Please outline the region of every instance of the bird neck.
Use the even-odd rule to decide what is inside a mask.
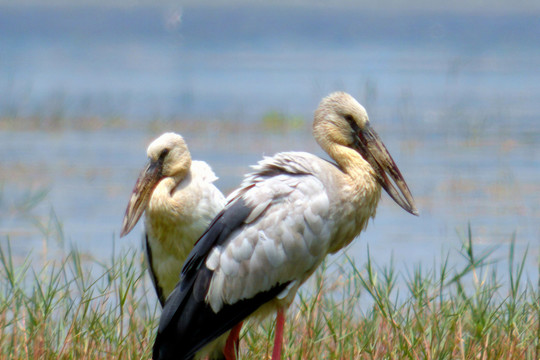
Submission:
[[[336,162],[339,169],[334,174],[334,180],[339,191],[334,191],[335,198],[337,204],[334,208],[335,216],[340,219],[342,226],[337,229],[331,246],[329,252],[334,253],[348,244],[362,231],[366,228],[369,220],[375,216],[377,205],[381,196],[381,187],[374,176],[374,172],[371,166],[354,150],[346,146],[333,143],[330,147],[324,148],[327,152]]]
[[[160,186],[170,194],[174,191],[179,184],[187,177],[190,175],[190,171],[192,162],[189,152],[183,152],[181,157],[177,159],[178,160],[172,163],[174,164],[168,165],[168,170],[169,176],[163,178],[160,184]]]
[[[167,177],[163,178],[158,185],[160,192],[165,193],[171,196],[173,193],[183,181],[190,178],[191,176],[190,172],[188,167],[188,169],[183,169],[179,172],[174,175]]]
[[[189,217],[190,209],[194,205],[188,193],[180,190],[191,181],[191,175],[189,171],[188,173],[181,176],[178,175],[164,178],[158,183],[154,190],[146,212],[146,221],[151,222],[153,227],[156,227],[160,224],[185,220]]]
[[[337,163],[344,176],[344,177],[350,188],[351,193],[349,194],[354,202],[360,202],[362,206],[368,205],[375,208],[380,197],[381,187],[376,178],[375,172],[371,165],[356,151],[349,147],[337,144],[333,144],[325,149],[328,153]]]

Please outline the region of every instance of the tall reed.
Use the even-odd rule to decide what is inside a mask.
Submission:
[[[285,338],[285,358],[293,359],[540,359],[540,290],[524,273],[526,254],[517,259],[515,252],[515,239],[511,239],[508,253],[506,274],[497,274],[489,250],[477,255],[470,230],[461,250],[465,263],[452,266],[447,254],[436,269],[426,268],[424,264],[414,265],[404,273],[397,272],[392,262],[383,268],[374,264],[368,248],[367,262],[360,266],[348,257],[338,258],[341,263],[325,264],[302,289],[288,313]],[[111,258],[106,261],[92,260],[73,247],[58,259],[47,259],[36,265],[35,257],[29,256],[15,264],[9,237],[0,243],[0,359],[149,359],[160,312],[138,249],[113,250]],[[260,323],[247,323],[242,332],[240,359],[266,359],[270,357],[273,335],[273,322],[269,319]]]

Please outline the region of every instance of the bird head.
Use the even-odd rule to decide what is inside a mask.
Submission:
[[[315,118],[313,126],[314,135],[321,147],[331,155],[341,165],[347,166],[351,159],[358,159],[358,157],[339,158],[332,149],[338,148],[352,150],[360,155],[362,160],[369,165],[370,173],[385,190],[394,201],[408,212],[414,215],[418,215],[412,195],[399,169],[382,141],[371,126],[366,109],[347,93],[341,92],[335,92],[324,98],[315,112]]]
[[[141,217],[149,202],[153,191],[161,180],[168,177],[183,178],[190,168],[191,164],[191,157],[187,146],[182,136],[174,133],[165,133],[150,144],[147,150],[148,162],[140,174],[134,188],[124,216],[121,236],[128,234],[133,228]]]

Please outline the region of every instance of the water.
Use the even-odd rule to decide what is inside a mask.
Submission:
[[[218,185],[226,194],[237,186],[243,174],[262,156],[285,150],[305,150],[324,156],[309,133],[311,115],[321,97],[335,90],[347,90],[366,105],[373,123],[401,169],[417,201],[422,216],[415,218],[403,211],[384,195],[375,220],[347,252],[361,263],[365,258],[367,244],[376,263],[387,264],[392,253],[397,267],[406,268],[419,261],[431,264],[446,250],[457,249],[470,221],[479,250],[498,245],[495,257],[502,259],[515,232],[520,256],[528,248],[527,275],[537,282],[540,235],[540,125],[536,115],[540,112],[540,23],[535,15],[478,16],[425,14],[399,15],[344,10],[265,8],[220,8],[191,7],[163,9],[155,8],[113,9],[87,8],[5,8],[0,10],[0,130],[0,181],[4,187],[0,204],[0,235],[9,235],[17,254],[40,253],[45,245],[34,221],[49,222],[51,208],[62,224],[66,241],[99,258],[108,258],[119,229],[132,186],[145,161],[145,146],[165,128],[184,134],[195,158],[208,161],[220,177]],[[261,132],[256,125],[265,114],[275,110],[305,120],[301,127],[291,132]],[[49,190],[45,200],[27,214],[16,206],[32,191]],[[119,119],[119,126],[83,128],[94,119]],[[115,241],[126,246],[139,246],[140,225],[125,239]],[[61,131],[36,131],[51,124],[60,124]],[[16,117],[21,124],[8,126],[5,117]]]

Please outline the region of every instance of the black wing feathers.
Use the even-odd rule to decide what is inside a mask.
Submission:
[[[245,201],[240,198],[224,209],[215,217],[210,225],[197,242],[185,261],[182,271],[181,278],[192,276],[200,267],[204,262],[210,251],[213,247],[224,243],[232,232],[240,227],[251,212],[253,208],[246,206]]]
[[[276,286],[268,291],[261,293],[250,299],[241,300],[231,305],[226,305],[216,314],[206,302],[197,300],[194,295],[184,297],[185,301],[182,305],[182,311],[175,312],[167,328],[159,329],[153,351],[153,360],[188,360],[193,359],[194,355],[207,344],[227,331],[258,309],[263,304],[271,300],[287,287],[288,283]],[[204,267],[196,276],[211,277],[211,271]],[[173,292],[165,305],[165,310],[173,300]]]
[[[148,235],[146,232],[144,235],[144,244],[146,253],[147,265],[148,271],[155,289],[158,298],[162,309],[166,300],[164,296],[162,287],[159,284],[159,282],[155,275],[153,267],[153,260],[152,250],[150,246],[149,247]]]
[[[153,350],[153,360],[189,360],[194,358],[194,354],[207,344],[221,335],[257,310],[260,306],[274,298],[288,286],[289,282],[277,284],[267,291],[259,293],[249,299],[244,299],[232,304],[224,304],[217,314],[206,302],[205,298],[208,292],[213,272],[204,266],[206,259],[214,247],[225,243],[233,232],[245,225],[245,221],[255,207],[248,206],[240,195],[216,216],[206,231],[200,238],[188,256],[183,268],[180,282],[169,296],[164,306]],[[274,176],[287,172],[279,166],[268,170],[263,176]],[[243,189],[249,190],[250,186]]]
[[[224,243],[233,231],[240,228],[253,209],[246,206],[243,199],[239,198],[217,215],[191,251],[182,270],[181,280],[170,295],[165,304],[161,317],[153,355],[153,360],[178,359],[191,359],[196,351],[231,328],[254,311],[261,305],[274,297],[285,288],[287,284],[279,285],[267,292],[259,294],[253,298],[244,300],[232,305],[226,305],[216,314],[204,300],[208,290],[213,272],[203,266],[206,259],[213,247]]]

